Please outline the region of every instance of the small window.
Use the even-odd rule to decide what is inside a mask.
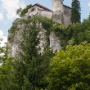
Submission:
[[[36,9],[34,8],[32,8],[31,11],[32,12]]]

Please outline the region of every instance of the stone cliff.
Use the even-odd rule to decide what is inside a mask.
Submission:
[[[65,27],[55,22],[50,19],[46,18],[42,18],[34,17],[33,18],[29,18],[25,20],[26,19],[17,19],[13,22],[12,26],[8,32],[9,32],[8,34],[8,38],[9,46],[8,44],[9,48],[9,56],[10,56],[14,57],[18,55],[18,51],[20,51],[20,42],[21,42],[23,41],[22,34],[23,31],[28,29],[30,26],[34,26],[32,22],[34,20],[36,23],[36,27],[39,27],[39,32],[37,37],[38,37],[40,38],[39,43],[37,47],[38,48],[40,48],[39,53],[42,53],[46,47],[48,45],[53,51],[54,52],[60,49],[61,49],[62,40],[60,40],[60,36],[58,34],[60,30],[61,35],[64,27],[65,29]]]

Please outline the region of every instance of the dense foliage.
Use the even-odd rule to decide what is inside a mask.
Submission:
[[[51,61],[50,66],[50,72],[48,78],[47,78],[49,82],[49,89],[47,90],[90,90],[90,84],[89,86],[90,78],[90,43],[88,44],[85,42],[82,43],[82,44],[74,46],[71,45],[67,46],[65,51],[61,50],[58,52],[56,54]]]
[[[48,71],[48,68],[50,60],[53,55],[52,51],[47,47],[42,54],[38,52],[39,50],[39,48],[35,47],[39,45],[39,37],[37,37],[40,29],[40,27],[37,27],[36,23],[37,25],[36,19],[34,19],[31,21],[32,23],[30,26],[30,20],[29,22],[25,22],[23,23],[27,23],[25,29],[24,27],[24,31],[22,33],[23,41],[18,43],[20,43],[20,46],[21,50],[22,51],[18,52],[18,56],[16,57],[16,61],[14,65],[14,69],[15,73],[13,74],[17,77],[15,77],[15,82],[13,83],[15,83],[17,87],[15,87],[15,89],[20,90],[34,90],[43,88],[44,90],[45,86],[46,88],[48,84],[46,80],[46,76]]]
[[[68,36],[68,37],[69,42],[68,40],[69,44],[74,44],[72,45],[79,44],[84,41],[88,41],[90,44],[90,17],[89,17],[86,19],[81,23],[77,23],[73,25],[68,27],[66,32]]]
[[[80,22],[81,18],[81,9],[79,0],[72,0],[72,4],[71,17],[72,24],[77,23],[75,22]]]
[[[13,83],[12,83],[12,77],[13,77],[13,74],[12,75],[13,71],[11,67],[12,67],[12,58],[8,57],[8,48],[7,45],[6,46],[3,46],[4,47],[0,46],[0,90],[12,90],[11,88],[13,86]],[[1,42],[1,41],[0,41]],[[14,89],[13,90],[14,90]]]

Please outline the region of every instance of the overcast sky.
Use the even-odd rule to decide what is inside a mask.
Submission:
[[[0,37],[6,38],[5,39],[5,41],[8,34],[8,31],[10,28],[12,24],[12,23],[15,19],[16,17],[17,19],[16,10],[20,7],[24,8],[24,7],[29,4],[33,4],[38,3],[47,7],[51,9],[52,9],[52,0],[0,0]],[[81,19],[83,22],[83,19],[87,18],[90,12],[90,0],[80,0],[81,8]],[[72,6],[71,5],[72,0],[64,0],[64,4],[68,6]]]

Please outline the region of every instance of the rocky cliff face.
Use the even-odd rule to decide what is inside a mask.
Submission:
[[[60,48],[61,50],[60,39],[54,34],[56,33],[52,31],[50,34],[49,38],[50,40],[50,47],[53,51],[54,52],[59,50]]]
[[[26,28],[27,24],[23,23],[21,25],[20,20],[21,19],[16,19],[18,20],[15,20],[10,30],[9,31],[8,36],[9,46],[8,44],[9,48],[9,56],[16,57],[18,55],[18,51],[20,51],[20,42],[24,39],[22,37],[22,33],[25,29]],[[41,38],[40,39],[40,42],[38,46],[36,46],[40,48],[39,53],[45,52],[44,51],[45,46],[46,48],[47,43],[49,43],[49,46],[53,51],[54,52],[60,49],[61,49],[60,40],[56,35],[54,31],[51,31],[49,35],[46,35],[46,34],[48,31],[43,28],[41,24],[36,24],[40,26],[40,29],[37,37]],[[32,25],[32,23],[29,23],[28,25]],[[48,37],[49,40],[47,40]],[[14,27],[15,25],[15,29]]]

